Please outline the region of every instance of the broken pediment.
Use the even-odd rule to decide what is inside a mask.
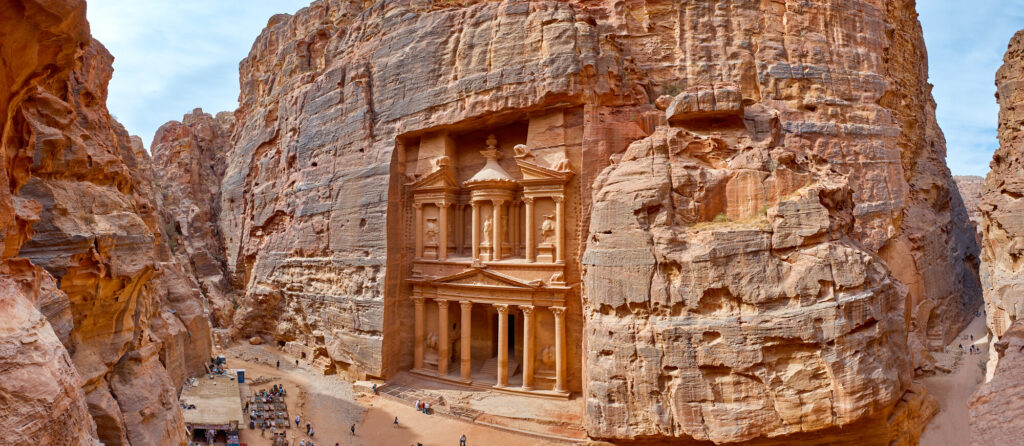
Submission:
[[[446,190],[458,190],[459,184],[454,175],[450,166],[447,162],[447,157],[443,157],[436,165],[435,169],[430,173],[408,185],[414,192],[421,191]]]
[[[488,286],[510,288],[515,288],[529,290],[540,288],[541,284],[541,280],[536,280],[531,282],[527,282],[514,277],[480,268],[474,268],[452,275],[428,281],[435,285],[459,285]]]
[[[520,182],[526,184],[533,182],[536,183],[556,183],[563,184],[569,181],[574,174],[569,168],[567,161],[564,166],[565,170],[557,170],[542,166],[536,163],[534,157],[517,157],[516,161],[522,173],[523,178]]]

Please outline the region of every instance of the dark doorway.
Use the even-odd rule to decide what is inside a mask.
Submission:
[[[507,324],[508,338],[507,348],[511,356],[514,351],[515,341],[515,316],[511,314],[507,316],[508,318]]]

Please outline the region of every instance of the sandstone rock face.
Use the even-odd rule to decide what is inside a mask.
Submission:
[[[979,207],[984,194],[984,186],[985,178],[978,176],[952,176],[960,193],[961,198],[972,222],[980,223],[981,219],[981,211]]]
[[[183,418],[176,404],[175,389],[188,375],[200,372],[210,349],[208,321],[204,307],[163,243],[148,158],[105,109],[106,85],[110,78],[112,56],[89,36],[84,1],[50,2],[4,0],[0,5],[0,38],[4,46],[0,83],[4,164],[0,194],[0,316],[0,348],[4,349],[0,389],[5,408],[0,413],[0,444],[19,444],[180,444],[185,442]]]
[[[234,124],[234,114],[223,112],[214,117],[197,109],[185,115],[181,122],[173,121],[166,123],[157,130],[151,148],[154,163],[160,167],[156,172],[156,181],[160,191],[160,207],[168,220],[163,230],[176,257],[191,267],[207,301],[211,303],[215,322],[221,327],[230,324],[234,309],[233,293],[225,273],[224,250],[217,224],[220,202],[220,184],[226,165],[224,156],[229,146]]]
[[[405,187],[418,172],[404,171],[405,141],[441,131],[467,134],[484,128],[525,129],[528,145],[570,139],[581,146],[569,209],[581,224],[567,231],[566,281],[577,290],[564,311],[570,341],[565,356],[581,365],[569,371],[568,387],[586,397],[588,431],[594,438],[641,442],[912,444],[936,405],[914,378],[917,370],[930,368],[929,348],[940,348],[960,331],[981,301],[973,229],[944,162],[944,141],[935,121],[921,33],[912,1],[834,0],[819,2],[689,2],[673,1],[469,2],[321,0],[293,15],[274,16],[240,67],[242,93],[220,190],[219,224],[228,281],[240,293],[230,328],[236,340],[263,336],[356,375],[389,376],[412,365],[413,303],[408,299],[409,215],[402,210]],[[544,128],[540,121],[554,110],[564,121]]]
[[[984,193],[980,206],[981,214],[981,227],[984,234],[984,245],[982,251],[982,271],[987,325],[992,336],[992,343],[996,344],[1016,320],[1024,316],[1024,282],[1021,278],[1021,266],[1020,257],[1024,252],[1024,202],[1020,199],[1024,194],[1024,174],[1021,170],[1021,164],[1024,160],[1024,132],[1021,128],[1021,117],[1020,104],[1024,103],[1024,89],[1019,85],[1024,69],[1024,31],[1019,31],[1011,40],[1002,65],[996,75],[997,99],[1000,106],[998,133],[1000,146],[996,151],[990,164],[991,169],[985,180]],[[992,355],[988,365],[988,376],[1001,372],[1001,364],[997,369],[998,355]]]
[[[980,206],[982,198],[984,194],[984,178],[977,176],[954,176],[953,178],[960,196],[968,213],[971,224],[975,230],[976,242],[980,249],[983,245],[982,220]]]
[[[969,404],[971,420],[972,445],[1013,444],[1020,441],[1020,421],[1024,413],[1024,404],[1021,404],[1020,396],[1024,390],[1024,380],[1022,374],[1024,370],[1024,323],[1016,322],[1003,333],[1000,340],[993,345],[993,355],[999,358],[998,365],[991,380],[982,386],[971,398]]]

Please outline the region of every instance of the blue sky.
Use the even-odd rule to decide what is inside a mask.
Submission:
[[[993,151],[999,146],[996,137],[998,109],[994,96],[995,92],[994,79],[1010,39],[1016,31],[1024,27],[1024,0],[918,0],[918,8],[929,55],[930,82],[934,85],[933,94],[937,103],[937,118],[947,140],[947,163],[954,174],[969,175],[986,175]]]
[[[114,74],[109,87],[108,108],[130,132],[141,136],[146,147],[150,146],[155,131],[168,120],[180,120],[184,114],[198,107],[211,114],[221,111],[232,111],[236,108],[239,91],[238,64],[249,52],[254,41],[273,14],[292,13],[310,4],[308,0],[88,0],[87,11],[93,36],[102,42],[114,56]]]
[[[148,148],[157,128],[169,120],[180,120],[183,114],[198,106],[210,113],[236,109],[238,93],[238,62],[247,55],[255,38],[273,13],[293,13],[308,4],[310,0],[177,0],[173,1],[91,0],[87,6],[93,34],[116,56],[107,107],[132,133],[140,135]],[[994,73],[1001,63],[1008,41],[1015,31],[1024,27],[1024,0],[917,0],[929,54],[930,78],[937,103],[938,119],[947,139],[947,161],[954,174],[985,175],[993,151],[997,147],[996,132],[997,106],[994,99]]]

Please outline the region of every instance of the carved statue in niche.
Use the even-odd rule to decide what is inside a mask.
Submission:
[[[556,350],[554,346],[549,345],[541,350],[541,363],[550,369],[554,368],[556,360]]]
[[[482,228],[482,233],[481,235],[482,239],[482,243],[490,243],[490,241],[492,230],[492,225],[491,218],[485,218]]]
[[[436,218],[426,218],[426,225],[424,230],[425,240],[427,244],[434,245],[438,243],[438,226]]]
[[[555,240],[554,239],[556,229],[555,224],[554,215],[550,214],[546,214],[543,221],[541,225],[541,242],[546,243],[553,244]]]
[[[438,348],[438,336],[436,332],[429,332],[425,337],[425,343],[427,348],[435,350]]]

